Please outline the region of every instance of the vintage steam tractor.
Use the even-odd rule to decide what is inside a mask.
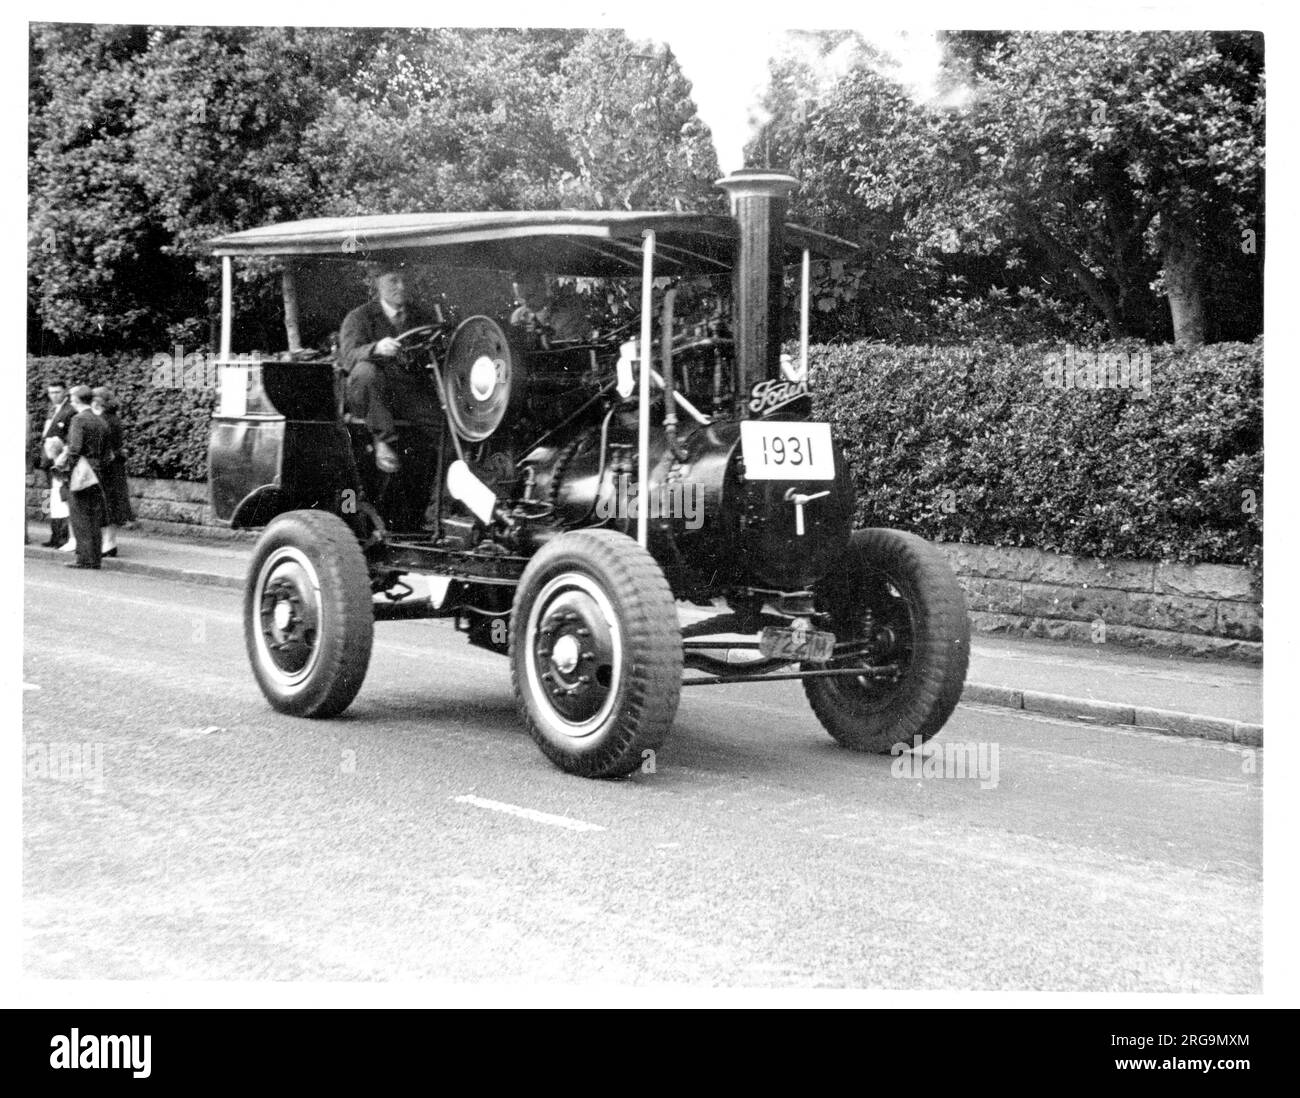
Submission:
[[[665,739],[685,686],[800,679],[816,717],[841,745],[878,753],[937,734],[959,701],[969,656],[969,628],[962,591],[938,550],[908,532],[851,529],[855,501],[849,471],[827,423],[812,421],[806,376],[810,255],[835,254],[853,246],[784,220],[795,179],[778,173],[744,170],[721,180],[732,215],[565,211],[392,215],[297,222],[230,234],[211,243],[223,263],[220,403],[210,437],[210,483],[214,514],[234,527],[265,527],[253,553],[245,593],[245,639],[255,678],[274,709],[306,717],[329,717],[345,711],[363,685],[376,621],[445,616],[474,644],[509,657],[520,712],[536,744],[562,770],[592,778],[628,775]],[[421,371],[436,391],[445,420],[431,494],[420,528],[396,528],[384,502],[391,474],[377,474],[365,429],[347,421],[340,404],[334,353],[300,348],[298,303],[305,274],[375,256],[436,265],[439,271],[540,269],[558,276],[639,280],[640,313],[625,329],[578,341],[530,339],[496,317],[441,311],[437,322],[402,334],[404,368]],[[232,356],[232,259],[273,259],[282,267],[287,353]],[[783,279],[792,262],[802,277],[799,354],[781,355]],[[690,322],[678,309],[678,293],[709,279],[722,285],[717,314]]]

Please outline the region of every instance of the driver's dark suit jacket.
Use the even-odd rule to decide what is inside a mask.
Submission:
[[[401,333],[387,317],[379,300],[373,299],[348,313],[340,330],[340,365],[346,376],[346,403],[348,412],[356,419],[363,420],[377,439],[397,446],[403,428],[408,425],[425,433],[440,426],[443,418],[432,382],[424,366],[403,366],[395,359],[373,355],[375,344],[386,337],[395,337]],[[429,323],[429,318],[408,306],[403,326],[406,330]]]

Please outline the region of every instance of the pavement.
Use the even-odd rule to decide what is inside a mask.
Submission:
[[[971,659],[963,702],[1039,713],[1065,719],[1257,746],[1263,743],[1263,669],[1255,665],[1139,652],[1110,645],[1084,645],[1044,639],[977,634],[973,637]],[[126,531],[119,535],[119,558],[104,561],[104,572],[134,574],[242,590],[252,540],[188,539]],[[56,558],[66,556],[38,545],[49,533],[42,523],[28,523],[28,557]]]

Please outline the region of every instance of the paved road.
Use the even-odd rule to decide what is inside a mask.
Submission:
[[[687,690],[672,738],[647,772],[621,782],[586,782],[555,771],[520,729],[504,660],[471,648],[444,621],[381,624],[367,685],[345,718],[321,723],[281,717],[266,707],[245,665],[238,593],[132,576],[84,573],[29,559],[25,621],[25,970],[33,977],[200,979],[426,979],[564,983],[1259,992],[1261,985],[1261,754],[1237,746],[1075,724],[1008,711],[961,706],[936,744],[984,743],[985,779],[896,775],[902,761],[841,751],[817,726],[797,684]],[[79,775],[60,743],[83,748]]]

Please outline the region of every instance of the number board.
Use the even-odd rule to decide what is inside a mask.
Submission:
[[[741,424],[741,438],[746,478],[752,480],[833,480],[835,475],[830,426],[826,423],[820,423],[744,420]]]

